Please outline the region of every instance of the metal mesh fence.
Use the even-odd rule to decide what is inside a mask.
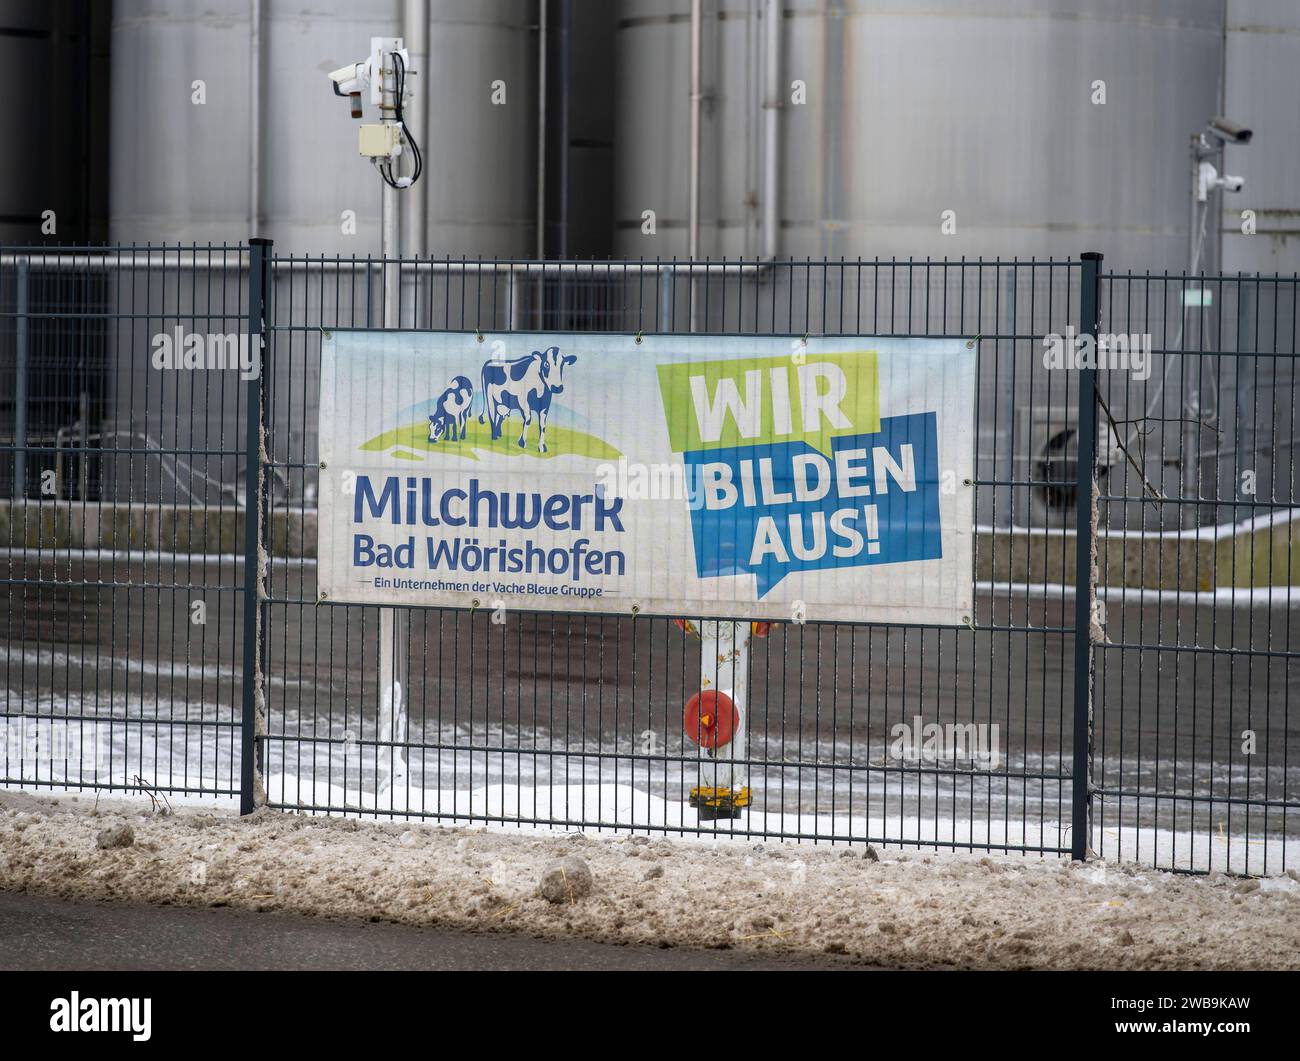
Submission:
[[[105,786],[249,798],[250,747],[256,748],[264,799],[278,807],[552,826],[639,829],[1056,853],[1077,851],[1075,792],[1087,792],[1092,850],[1174,868],[1272,871],[1294,862],[1298,814],[1289,687],[1297,676],[1293,555],[1296,278],[1099,275],[1082,261],[528,262],[275,257],[256,247],[4,250],[0,265],[0,458],[7,567],[5,784]],[[380,609],[317,602],[315,571],[319,350],[324,329],[380,327],[387,293],[403,329],[952,337],[978,345],[974,615],[970,627],[777,623],[751,654],[748,767],[755,799],[745,818],[701,823],[684,803],[698,760],[685,745],[681,707],[698,684],[699,646],[668,619],[606,615],[408,609],[394,628],[409,667],[407,732],[384,733],[377,704]],[[1130,360],[1096,373],[1097,461],[1096,600],[1078,621],[1079,484],[1094,480],[1080,460],[1080,373],[1047,367],[1044,337],[1090,331],[1117,335],[1107,349]],[[192,336],[253,335],[265,319],[265,369],[255,380],[230,367],[158,368],[159,335],[182,352]],[[910,734],[928,726],[996,734],[996,758],[911,756]],[[1091,715],[1076,683],[1078,659],[1095,666]],[[1087,283],[1100,313],[1100,328],[1085,327]],[[397,753],[409,766],[399,785],[388,784]]]

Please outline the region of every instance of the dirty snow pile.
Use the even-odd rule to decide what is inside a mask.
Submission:
[[[161,815],[138,803],[4,792],[0,794],[0,888],[59,896],[242,908],[629,943],[843,954],[875,966],[921,968],[1300,968],[1300,879],[1294,872],[1263,880],[1214,875],[1194,878],[1104,862],[1078,866],[1054,859],[882,851],[876,849],[581,833],[540,834],[495,828],[379,823],[262,811],[243,819],[225,809],[184,807]]]

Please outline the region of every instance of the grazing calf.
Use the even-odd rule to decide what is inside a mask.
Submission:
[[[434,413],[429,415],[429,442],[438,442],[445,434],[450,442],[465,439],[467,421],[473,398],[473,384],[467,377],[459,375],[453,378],[437,400]]]

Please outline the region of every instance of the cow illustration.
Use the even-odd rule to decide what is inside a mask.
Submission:
[[[454,377],[436,401],[435,412],[429,415],[429,442],[437,442],[446,435],[449,441],[464,440],[466,432],[466,422],[470,413],[474,389],[470,379],[461,375]]]
[[[485,410],[479,414],[479,422],[490,421],[493,441],[500,437],[503,423],[513,411],[518,411],[523,419],[523,427],[517,443],[523,449],[534,414],[538,421],[538,450],[546,453],[545,430],[553,395],[562,393],[564,385],[564,368],[576,362],[576,356],[562,354],[557,346],[512,360],[490,360],[482,366],[481,389]]]

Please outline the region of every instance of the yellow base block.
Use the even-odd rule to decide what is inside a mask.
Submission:
[[[718,808],[726,806],[738,809],[749,806],[751,802],[751,791],[748,787],[744,787],[737,791],[727,788],[697,787],[691,790],[689,804],[694,807],[705,807]]]

